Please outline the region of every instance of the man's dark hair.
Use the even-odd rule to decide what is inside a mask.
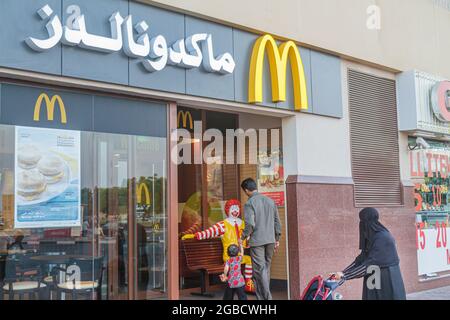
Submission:
[[[248,178],[243,181],[242,180],[241,187],[244,190],[252,191],[250,192],[257,190],[257,186],[255,181],[251,178]]]
[[[236,245],[233,244],[229,246],[228,247],[227,251],[229,256],[232,257],[236,257],[239,253],[239,247]]]

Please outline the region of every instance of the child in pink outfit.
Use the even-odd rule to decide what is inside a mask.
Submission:
[[[224,273],[220,277],[223,282],[227,282],[227,286],[224,295],[223,300],[233,300],[236,292],[239,300],[247,300],[247,296],[244,289],[245,285],[245,281],[242,275],[241,268],[243,253],[243,249],[242,244],[239,249],[239,247],[233,244],[229,246],[227,250],[230,258],[226,261],[224,269]]]

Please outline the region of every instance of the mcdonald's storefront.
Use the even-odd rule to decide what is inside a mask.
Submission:
[[[162,103],[92,94],[53,88],[12,83],[1,83],[1,122],[2,150],[0,161],[2,169],[2,200],[1,235],[4,281],[10,281],[9,265],[15,262],[19,265],[25,264],[23,256],[28,256],[31,267],[39,265],[39,274],[48,279],[41,284],[40,299],[55,298],[56,292],[46,296],[45,287],[51,286],[51,267],[60,260],[87,261],[101,268],[98,272],[80,264],[79,272],[85,286],[104,287],[96,294],[104,299],[127,299],[132,285],[129,279],[133,277],[137,286],[136,291],[141,299],[148,293],[149,297],[164,296],[167,284],[167,273],[163,271],[167,258],[166,245],[167,223],[167,188],[166,133],[167,105]],[[126,118],[122,111],[123,105],[127,107]],[[101,264],[96,260],[101,256]]]
[[[290,256],[300,244],[288,245],[296,230],[288,229],[289,214],[285,180],[305,169],[312,178],[315,168],[301,151],[303,145],[311,151],[315,142],[310,128],[340,126],[343,116],[342,62],[339,57],[265,35],[130,0],[71,0],[37,0],[26,5],[16,0],[3,0],[0,5],[0,25],[21,25],[0,34],[0,277],[3,285],[2,299],[141,299],[182,298],[200,290],[200,277],[186,257],[181,236],[192,231],[206,229],[225,218],[224,203],[230,199],[248,200],[240,189],[240,181],[251,176],[257,181],[260,191],[273,198],[278,206],[283,232],[280,249],[274,257],[271,274],[274,297],[280,299],[295,298],[290,291],[301,286],[297,269],[289,270]],[[210,155],[216,160],[176,164],[171,155],[179,139],[171,139],[176,129],[186,129],[190,151],[203,153],[209,145],[205,134],[210,128],[226,136],[227,130],[256,130],[259,143],[263,133],[271,146],[278,144],[279,148],[262,155],[252,144],[239,145],[234,139],[235,161],[221,162],[230,150]],[[19,287],[12,268],[34,271]],[[211,291],[223,290],[216,274],[206,279]],[[334,171],[333,165],[324,171]],[[239,153],[244,161],[237,161]]]

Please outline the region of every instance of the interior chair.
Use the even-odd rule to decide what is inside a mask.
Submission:
[[[34,254],[15,254],[7,257],[4,263],[4,277],[1,283],[2,300],[5,294],[7,294],[9,300],[14,300],[15,295],[19,295],[19,300],[23,300],[27,294],[30,300],[35,299],[40,299],[42,294],[46,287],[46,286],[42,281],[43,276],[42,275],[41,269],[39,264],[30,259]]]

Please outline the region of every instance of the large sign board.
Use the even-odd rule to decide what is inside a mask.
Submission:
[[[41,39],[30,36],[25,39],[26,44],[32,49],[39,52],[49,50],[61,43],[68,46],[77,46],[84,49],[108,53],[114,53],[123,50],[126,55],[134,59],[142,59],[142,65],[149,72],[162,71],[168,64],[188,69],[197,68],[202,65],[207,72],[226,74],[232,74],[236,65],[232,55],[226,52],[216,56],[214,52],[212,35],[207,33],[198,33],[191,35],[185,39],[180,39],[172,44],[168,44],[166,38],[162,35],[158,35],[150,39],[148,32],[149,26],[145,20],[134,23],[132,14],[124,17],[119,11],[113,12],[109,19],[111,31],[111,37],[100,36],[88,31],[86,25],[86,16],[78,5],[73,4],[67,7],[66,12],[69,16],[64,26],[55,11],[47,4],[40,8],[37,12],[41,19],[46,22],[47,38]]]
[[[80,131],[25,127],[16,126],[15,137],[15,217],[14,228],[39,228],[72,227],[81,226],[80,183]],[[46,110],[52,110],[49,105]]]
[[[24,7],[14,0],[3,0],[5,9],[0,14],[0,19],[5,27],[20,24],[20,26],[0,35],[3,50],[0,56],[0,65],[5,67],[142,88],[243,103],[252,103],[265,106],[342,118],[341,61],[339,57],[302,47],[293,41],[280,41],[268,34],[262,35],[184,14],[129,0],[100,0],[96,1],[76,0],[67,1],[50,0],[34,2]],[[264,68],[267,59],[269,68]]]

